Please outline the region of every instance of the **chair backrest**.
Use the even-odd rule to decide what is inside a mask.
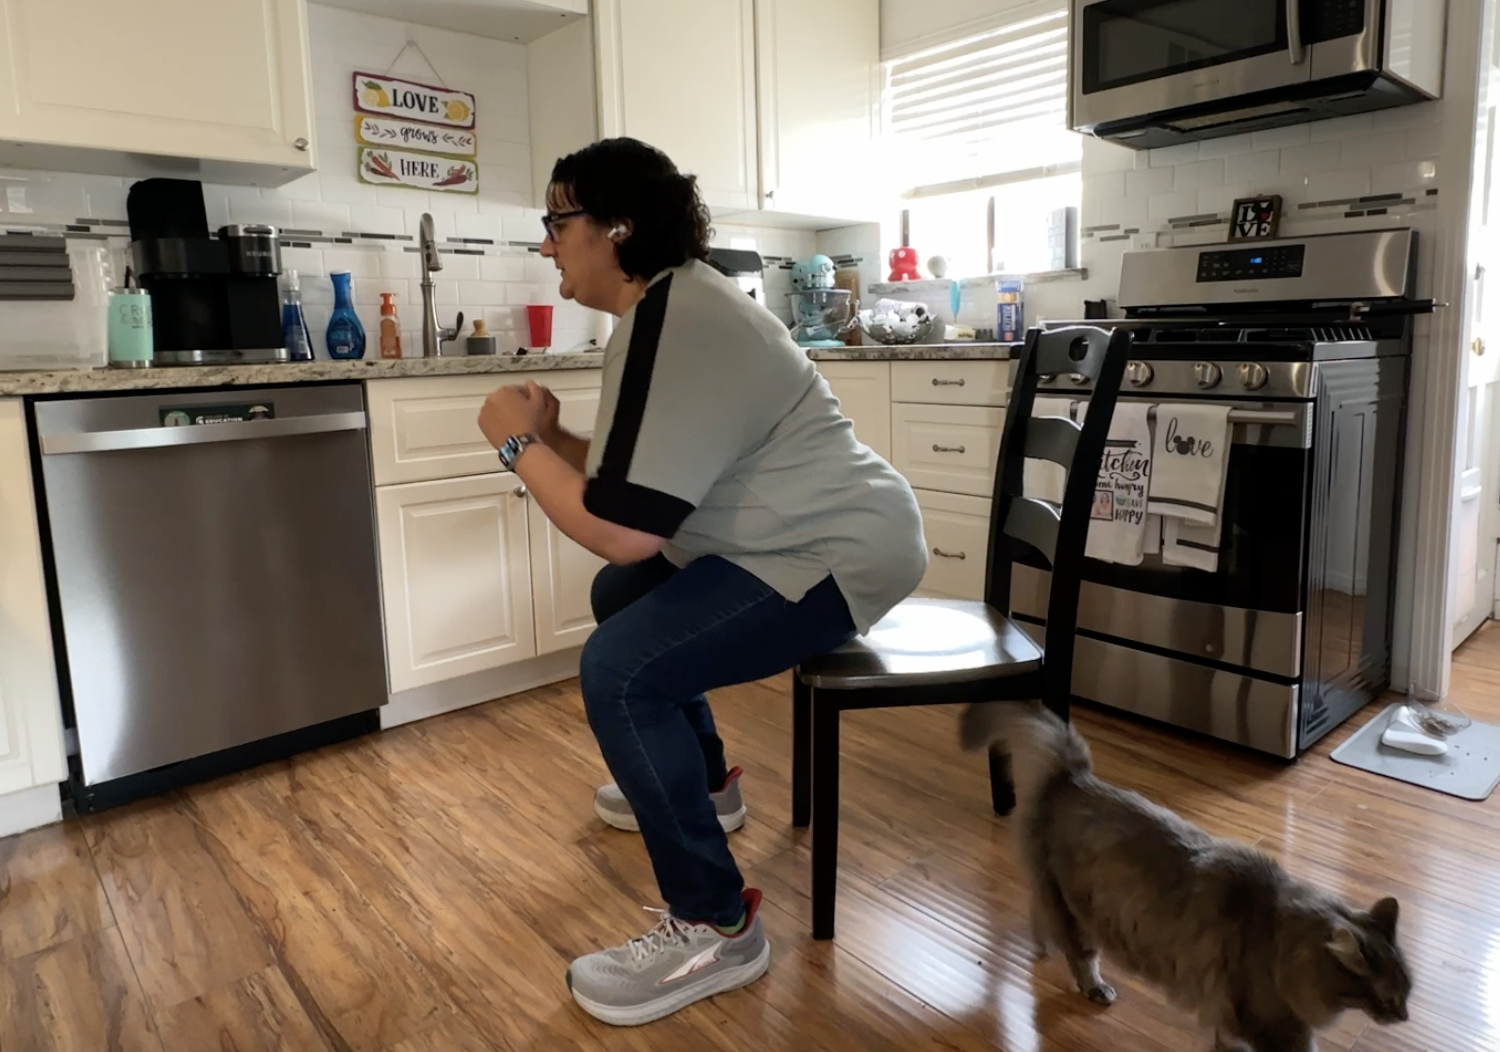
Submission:
[[[1056,711],[1065,711],[1071,692],[1072,665],[1080,584],[1097,481],[1113,413],[1133,342],[1130,330],[1079,326],[1047,331],[1030,329],[1015,370],[997,462],[984,599],[991,606],[1009,615],[1012,564],[1027,551],[1038,553],[1052,573],[1045,638],[1044,702]],[[1032,412],[1042,376],[1080,374],[1091,381],[1085,423],[1054,417],[1033,418]],[[1067,472],[1062,506],[1024,495],[1025,461],[1029,456],[1058,464]]]

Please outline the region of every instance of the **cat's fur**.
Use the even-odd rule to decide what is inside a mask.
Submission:
[[[1247,1047],[1254,1052],[1311,1052],[1315,1034],[1348,1008],[1362,1010],[1378,1023],[1405,1021],[1411,979],[1396,937],[1398,902],[1386,897],[1366,913],[1290,876],[1271,859],[1243,844],[1212,837],[1138,794],[1104,783],[1093,774],[1089,747],[1077,731],[1038,704],[993,703],[972,705],[962,714],[961,737],[965,749],[995,747],[1010,755],[1017,800],[1016,838],[1030,883],[1033,937],[1041,954],[1051,946],[1062,950],[1081,992],[1101,1005],[1113,1002],[1116,993],[1099,975],[1099,952],[1161,988],[1170,999],[1216,1030],[1217,1049]]]

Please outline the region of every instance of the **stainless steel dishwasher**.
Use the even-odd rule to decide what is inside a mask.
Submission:
[[[358,383],[37,401],[33,406],[59,632],[59,655],[77,747],[72,766],[75,806],[84,811],[372,729],[387,696],[366,411]]]

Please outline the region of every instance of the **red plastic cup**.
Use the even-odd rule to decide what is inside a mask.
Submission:
[[[528,305],[527,312],[530,334],[530,346],[537,348],[550,348],[552,340],[552,329],[553,309],[552,305]]]

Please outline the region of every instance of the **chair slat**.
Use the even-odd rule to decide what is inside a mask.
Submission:
[[[1074,422],[1060,417],[1033,417],[1028,421],[1024,452],[1028,458],[1045,459],[1070,470],[1081,431],[1081,426]]]
[[[1055,564],[1057,542],[1060,526],[1060,508],[1043,501],[1023,496],[1015,496],[1012,501],[1003,529],[1006,535],[1031,546],[1043,554],[1050,566]]]
[[[1085,326],[1042,332],[1038,338],[1035,353],[1035,371],[1040,375],[1078,373],[1096,381],[1104,363],[1111,335],[1111,331]]]

